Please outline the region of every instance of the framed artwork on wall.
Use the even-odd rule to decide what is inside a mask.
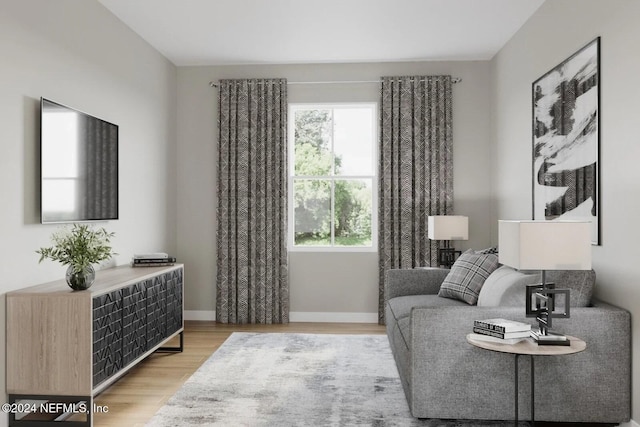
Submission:
[[[532,215],[534,220],[588,220],[592,222],[592,244],[600,245],[599,202],[599,145],[600,37],[592,41],[538,79],[532,85],[533,123],[533,143],[532,180],[533,210]]]

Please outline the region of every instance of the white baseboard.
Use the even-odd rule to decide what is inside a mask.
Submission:
[[[378,313],[360,313],[338,312],[290,312],[290,322],[307,322],[330,323],[378,323]],[[184,315],[185,320],[206,321],[215,321],[216,317],[214,310],[185,310]]]
[[[378,313],[361,313],[339,312],[290,312],[290,322],[307,322],[330,323],[378,323]]]
[[[184,320],[209,321],[215,321],[216,319],[215,310],[184,310]]]
[[[631,421],[627,423],[623,423],[619,424],[619,427],[640,427],[640,424],[639,424],[633,420],[629,420]]]

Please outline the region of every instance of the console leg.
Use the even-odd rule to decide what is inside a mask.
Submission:
[[[155,351],[157,352],[174,353],[183,352],[184,347],[183,336],[184,331],[179,332],[179,338],[180,342],[178,347],[160,347]]]

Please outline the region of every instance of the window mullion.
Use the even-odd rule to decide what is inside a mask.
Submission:
[[[331,109],[331,133],[330,138],[331,160],[331,176],[335,176],[336,175],[335,166],[335,148],[334,143],[335,137],[334,139],[335,131],[334,109]]]
[[[331,211],[330,215],[331,219],[331,227],[330,231],[331,239],[331,247],[335,246],[335,179],[331,179]]]
[[[332,175],[331,184],[331,211],[330,215],[331,221],[331,228],[330,232],[331,238],[331,246],[334,247],[335,245],[335,177],[336,173],[335,166],[336,162],[335,155],[335,147],[334,143],[335,139],[335,121],[334,110],[332,107],[331,111],[331,133],[330,137],[331,157],[331,177]]]

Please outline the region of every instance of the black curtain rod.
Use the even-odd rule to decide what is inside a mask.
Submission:
[[[305,84],[311,85],[316,84],[365,84],[380,83],[382,80],[364,80],[360,81],[309,81],[287,82],[288,85]],[[452,78],[452,83],[454,84],[462,82],[462,78],[455,77],[457,78]],[[217,88],[218,84],[213,81],[209,82],[209,86]],[[420,79],[420,81],[424,81],[424,79]]]

